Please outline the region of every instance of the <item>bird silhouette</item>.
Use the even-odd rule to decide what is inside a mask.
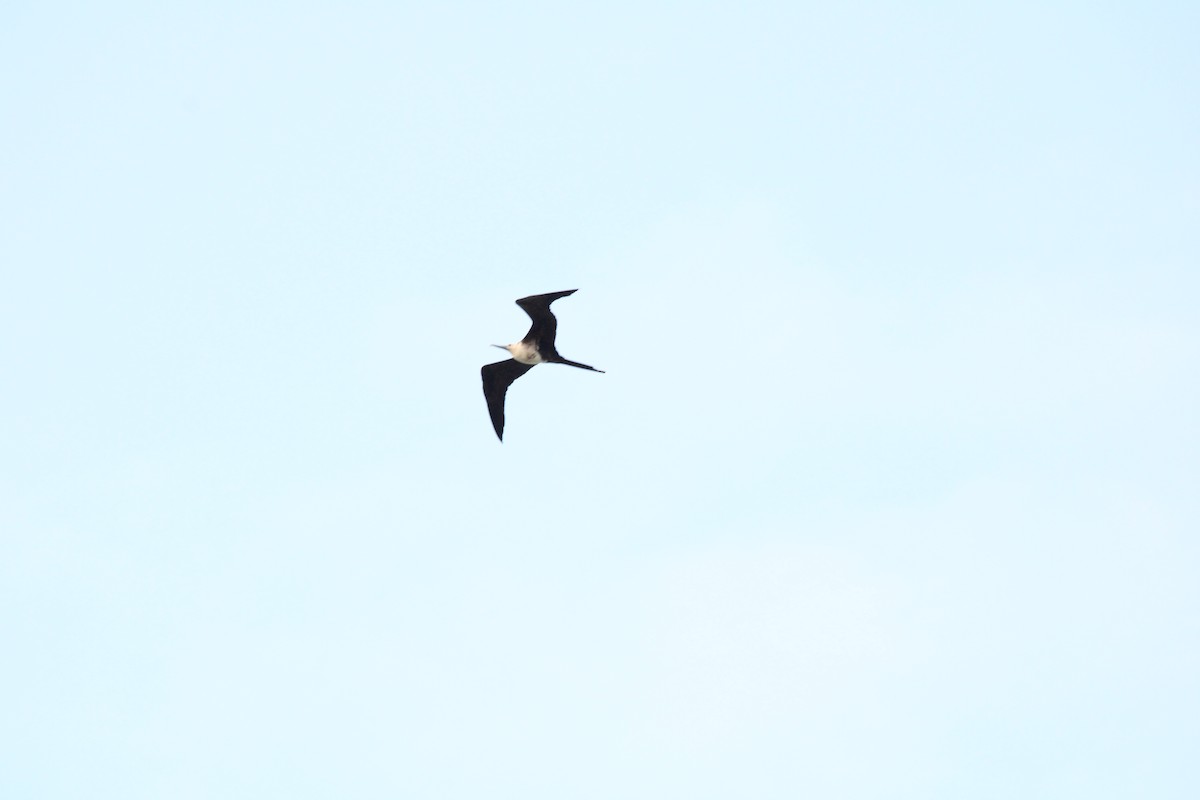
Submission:
[[[518,342],[506,345],[491,345],[506,350],[512,355],[512,359],[485,365],[481,370],[483,389],[492,423],[498,437],[502,442],[505,423],[505,396],[510,385],[536,365],[542,363],[557,363],[597,372],[605,372],[591,366],[563,358],[554,347],[558,321],[550,310],[550,304],[556,300],[571,295],[577,290],[572,290],[523,297],[515,302],[531,317],[532,325],[524,338]]]

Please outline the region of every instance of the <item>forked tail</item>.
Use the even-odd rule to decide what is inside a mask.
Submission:
[[[551,363],[558,363],[601,373],[604,373],[604,370],[600,370],[591,366],[559,357]]]

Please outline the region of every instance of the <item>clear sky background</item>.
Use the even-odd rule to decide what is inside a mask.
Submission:
[[[0,13],[0,790],[3,798],[513,798],[518,800],[709,798],[1196,798],[1200,793],[1200,21],[1196,3],[41,3],[8,2]],[[504,445],[495,441],[478,373],[529,326],[516,297],[578,287],[558,304],[560,351],[607,374],[543,365],[513,386]]]

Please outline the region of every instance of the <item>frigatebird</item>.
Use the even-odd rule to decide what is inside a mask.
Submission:
[[[519,342],[506,345],[491,345],[506,350],[512,355],[512,359],[485,365],[481,370],[483,389],[493,426],[498,437],[502,441],[505,422],[504,406],[506,393],[510,385],[534,366],[541,363],[557,363],[598,372],[605,372],[591,366],[563,358],[555,349],[555,341],[557,322],[549,307],[556,300],[573,294],[577,289],[520,298],[516,303],[531,317],[532,325],[525,337]]]

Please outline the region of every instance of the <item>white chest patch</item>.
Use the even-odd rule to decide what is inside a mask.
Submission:
[[[536,346],[522,342],[508,345],[506,347],[514,359],[523,364],[530,365],[534,365],[544,362]]]

